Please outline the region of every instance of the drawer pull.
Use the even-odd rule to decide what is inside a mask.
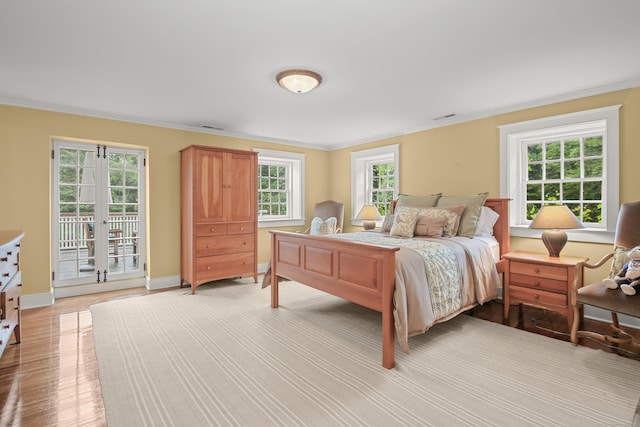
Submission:
[[[208,231],[213,232],[215,231],[215,228],[209,228],[211,229]]]
[[[208,266],[207,265],[206,270],[210,271],[208,270],[211,270],[211,268],[212,267]]]
[[[539,299],[539,295],[537,294],[535,294],[533,295],[534,299]]]
[[[17,311],[21,309],[19,308],[21,307],[17,306],[13,309]]]
[[[540,286],[540,282],[536,280],[534,283],[534,285],[539,287]]]
[[[1,276],[5,277],[9,277],[10,274],[8,273],[3,273],[3,275]]]
[[[10,302],[14,300],[14,299],[15,298],[11,297],[7,300]]]
[[[7,325],[3,325],[3,329],[9,329],[10,327],[10,325],[6,324]]]
[[[240,227],[240,231],[244,231],[245,228],[244,227]]]
[[[12,251],[7,251],[7,255],[10,256],[12,255]]]
[[[540,269],[539,268],[535,268],[534,271],[535,273],[539,273],[540,271]]]
[[[0,257],[0,261],[5,262],[9,261],[8,260],[8,257],[2,257],[1,259]]]

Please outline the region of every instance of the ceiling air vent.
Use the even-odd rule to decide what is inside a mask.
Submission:
[[[454,117],[457,114],[453,113],[451,113],[449,114],[434,118],[433,120],[438,120],[450,118]]]

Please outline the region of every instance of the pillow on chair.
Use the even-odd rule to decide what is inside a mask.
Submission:
[[[629,261],[628,253],[630,252],[630,249],[620,246],[616,246],[614,250],[613,260],[609,274],[608,278],[614,278],[622,269],[625,263]]]
[[[316,235],[335,234],[337,231],[337,220],[335,217],[331,217],[324,220],[319,217],[314,217],[311,222],[309,233],[311,235]]]

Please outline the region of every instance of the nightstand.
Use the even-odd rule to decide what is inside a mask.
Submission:
[[[515,251],[502,256],[506,260],[503,292],[504,308],[504,323],[508,324],[510,309],[510,305],[521,304],[532,305],[560,313],[566,316],[570,332],[574,319],[574,315],[570,300],[572,287],[582,287],[583,281],[581,263],[586,262],[589,258],[568,256],[550,257],[546,254]]]

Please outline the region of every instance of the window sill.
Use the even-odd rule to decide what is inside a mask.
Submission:
[[[284,227],[301,226],[305,226],[305,219],[288,219],[266,219],[258,220],[258,228],[271,228]]]
[[[580,230],[566,230],[569,241],[592,243],[614,244],[614,232],[602,230],[588,229],[582,229]],[[541,235],[544,230],[538,229],[532,229],[525,226],[516,226],[512,225],[510,228],[511,237],[541,238]]]

